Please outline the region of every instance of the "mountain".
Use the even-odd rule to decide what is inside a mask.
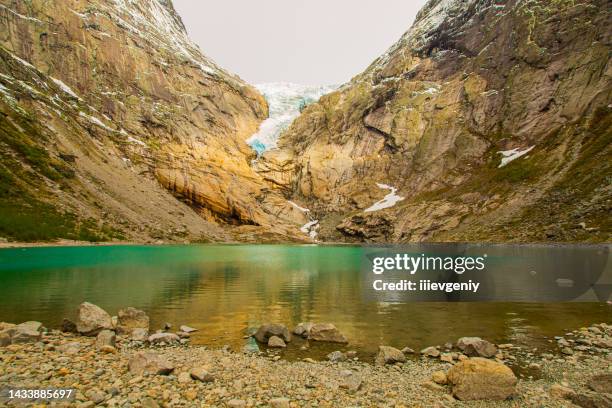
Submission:
[[[610,49],[612,26],[610,3],[606,0],[508,0],[429,0],[408,32],[369,68],[336,91],[306,108],[278,140],[278,149],[266,152],[257,163],[268,182],[283,190],[290,200],[310,209],[320,224],[320,238],[331,241],[403,242],[414,241],[489,241],[532,242],[553,241],[610,242],[612,114]]]
[[[0,238],[25,241],[62,238],[84,240],[170,241],[305,240],[298,228],[309,220],[250,167],[256,155],[246,142],[268,115],[267,103],[257,90],[209,60],[189,38],[181,20],[169,0],[74,0],[42,1],[0,0]]]

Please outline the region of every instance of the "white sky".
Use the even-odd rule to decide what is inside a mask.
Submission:
[[[210,1],[190,0],[174,0],[175,8],[181,16],[192,39],[199,44],[204,53],[220,65],[253,84],[284,81],[310,85],[337,84],[345,82],[363,70],[377,57],[386,51],[411,25],[418,10],[425,4],[425,0],[229,0]]]

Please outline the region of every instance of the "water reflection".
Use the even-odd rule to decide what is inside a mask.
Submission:
[[[149,314],[154,328],[160,327],[166,322],[189,325],[200,329],[192,339],[197,343],[220,345],[228,344],[239,350],[246,343],[243,337],[249,329],[268,321],[281,322],[292,327],[302,321],[326,321],[335,323],[352,342],[348,347],[373,352],[379,344],[417,348],[456,340],[459,336],[478,335],[493,341],[546,345],[545,336],[552,336],[593,322],[610,322],[612,307],[603,303],[456,303],[436,302],[424,303],[378,302],[363,295],[367,283],[361,276],[360,265],[363,249],[358,247],[272,246],[213,246],[147,246],[40,248],[0,250],[0,320],[17,322],[36,319],[51,327],[59,325],[63,317],[73,317],[78,304],[85,300],[95,303],[112,313],[125,306],[141,308]],[[524,291],[530,289],[514,285],[512,291]],[[285,353],[297,353],[297,346]],[[327,348],[319,346],[324,353]]]

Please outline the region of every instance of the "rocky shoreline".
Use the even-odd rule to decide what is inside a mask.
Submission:
[[[260,406],[283,407],[345,407],[350,406],[417,407],[612,407],[612,325],[601,323],[567,333],[554,339],[554,352],[544,353],[510,344],[493,344],[477,337],[463,337],[455,343],[429,347],[417,352],[407,347],[401,350],[382,344],[373,363],[360,360],[355,351],[334,351],[327,356],[327,361],[316,361],[310,358],[291,362],[281,358],[277,350],[291,346],[292,336],[300,336],[311,342],[318,341],[345,344],[349,341],[331,323],[302,323],[292,331],[281,324],[263,324],[248,340],[263,346],[234,351],[227,347],[215,350],[188,344],[193,328],[181,325],[175,332],[170,324],[150,334],[148,316],[142,311],[132,308],[122,309],[115,318],[93,304],[82,303],[75,323],[65,320],[61,330],[46,330],[39,321],[19,324],[0,323],[0,406],[23,405],[24,401],[8,401],[3,392],[8,388],[75,388],[74,400],[45,402],[51,406],[166,407],[251,407]],[[29,406],[41,406],[41,401],[28,401]]]

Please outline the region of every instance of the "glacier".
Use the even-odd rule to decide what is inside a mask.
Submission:
[[[260,156],[264,151],[276,148],[278,139],[280,135],[299,115],[306,106],[319,100],[320,97],[337,89],[338,85],[316,86],[309,86],[283,82],[254,85],[264,96],[269,106],[269,117],[260,126],[259,131],[247,139],[247,142]]]

